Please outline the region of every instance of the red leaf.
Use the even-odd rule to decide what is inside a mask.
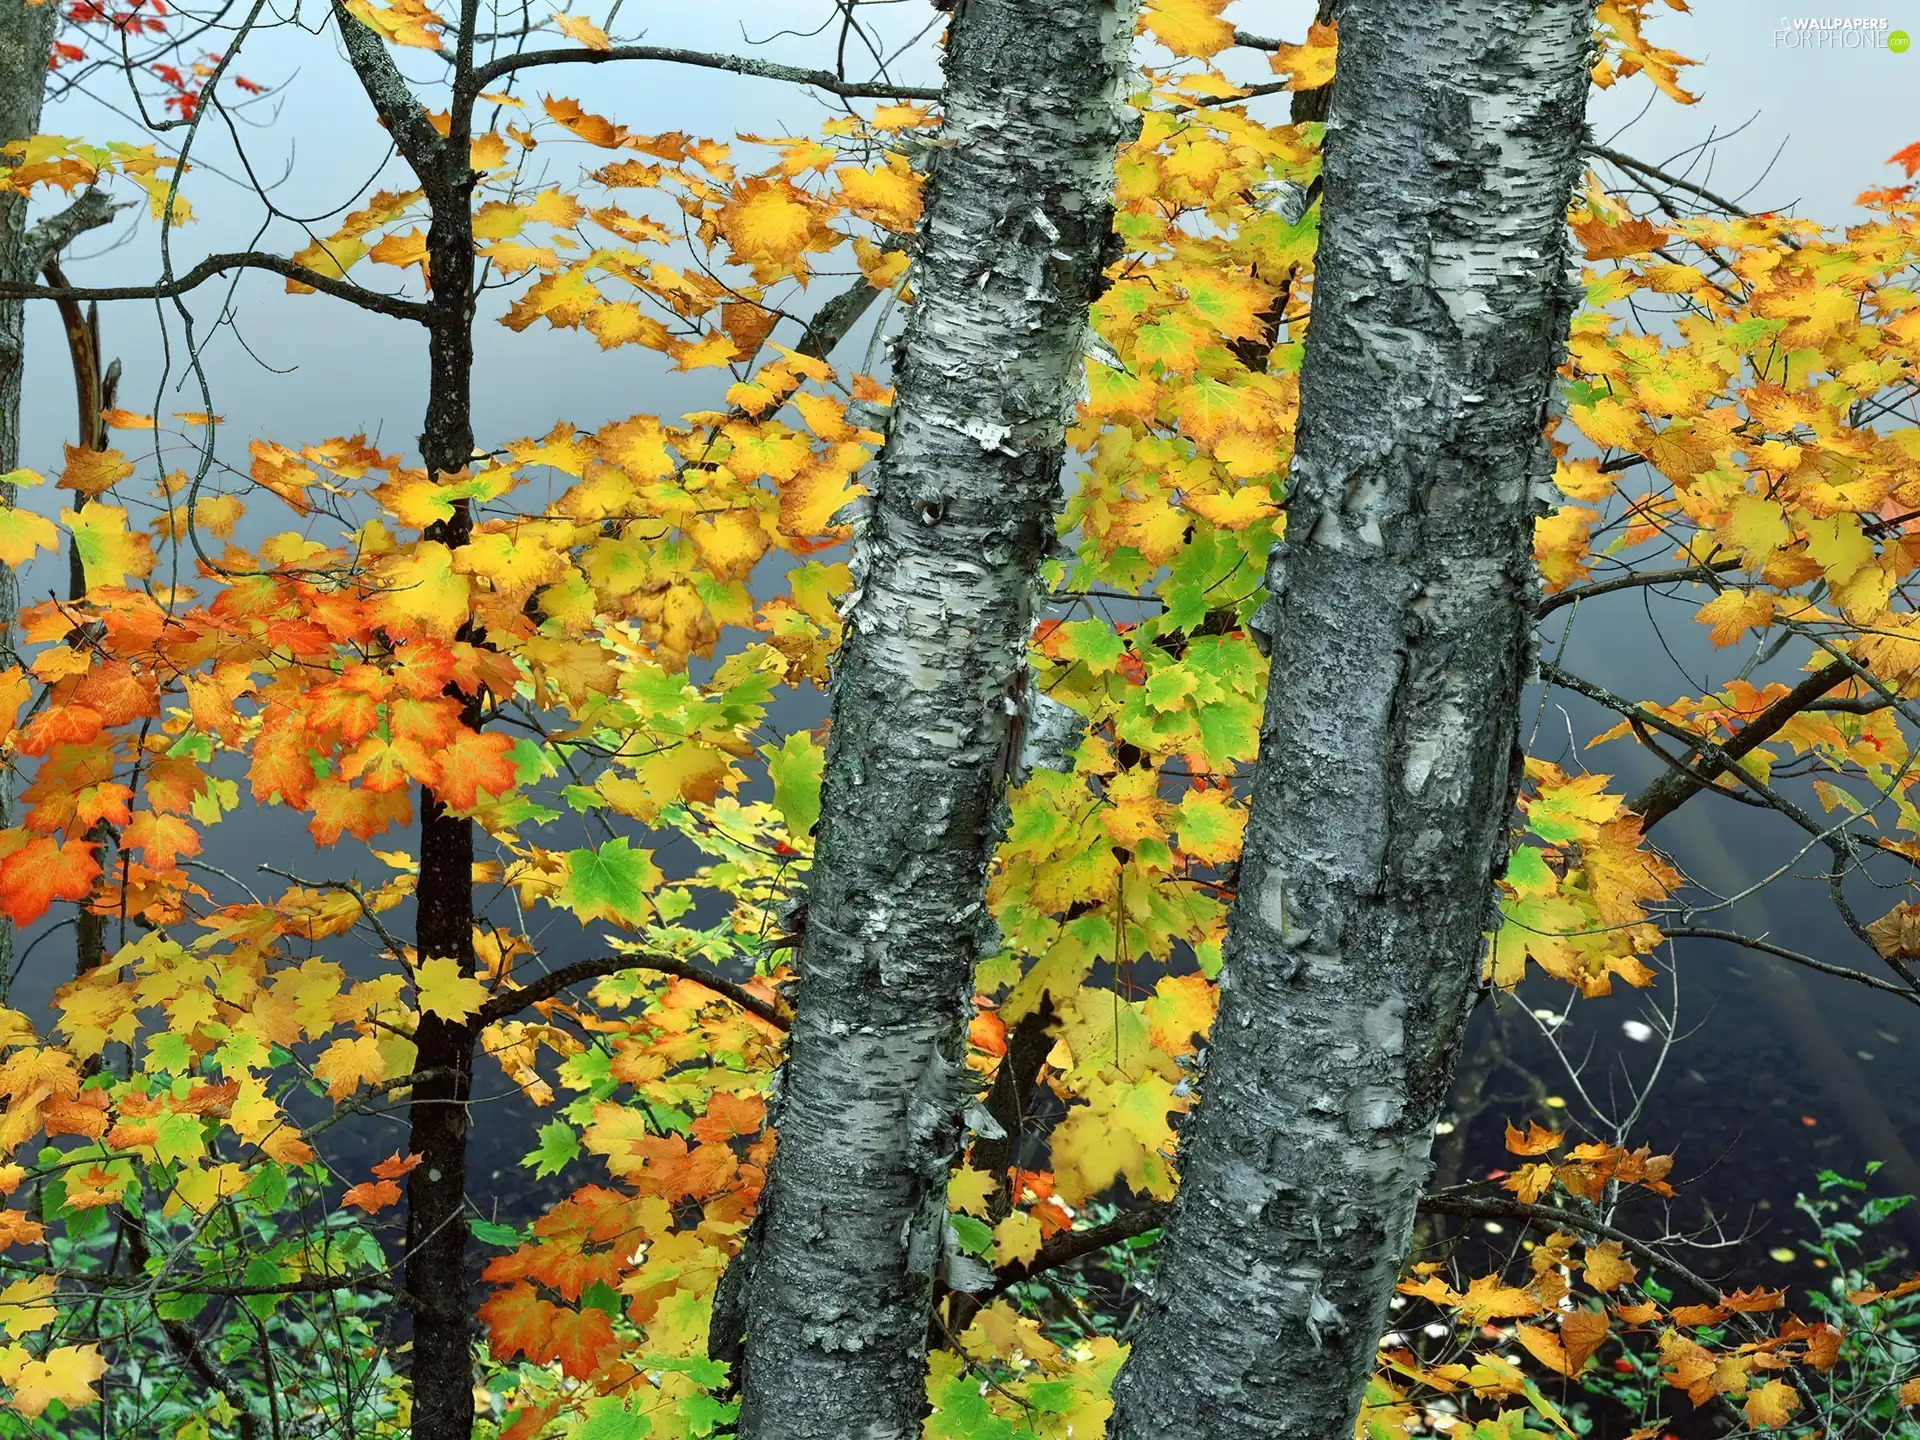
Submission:
[[[1920,172],[1920,140],[1897,152],[1889,158],[1887,163],[1901,165],[1910,179]]]
[[[392,1157],[377,1163],[372,1167],[374,1175],[383,1180],[397,1181],[408,1174],[422,1163],[423,1157],[417,1153],[409,1153],[403,1160],[397,1152]]]
[[[450,745],[438,755],[440,774],[434,793],[446,804],[457,810],[469,810],[479,803],[481,791],[496,797],[512,788],[519,773],[509,754],[515,745],[511,737],[498,732],[476,732],[463,727],[455,731]]]
[[[349,1188],[342,1196],[342,1205],[359,1208],[368,1213],[374,1213],[400,1201],[402,1190],[393,1180],[382,1179],[374,1182],[366,1182]]]
[[[0,907],[16,925],[27,925],[45,913],[54,900],[79,900],[85,898],[102,871],[94,856],[94,845],[82,840],[67,840],[63,845],[47,837],[33,837],[9,852],[0,863]]]

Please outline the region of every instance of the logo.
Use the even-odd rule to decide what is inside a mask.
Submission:
[[[1808,50],[1847,50],[1852,51],[1885,50],[1898,54],[1906,52],[1912,41],[1907,31],[1894,29],[1889,19],[1871,17],[1784,17],[1772,35],[1775,49]]]

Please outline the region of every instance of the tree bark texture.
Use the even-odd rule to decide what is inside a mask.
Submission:
[[[475,1422],[466,1186],[474,1051],[481,1025],[422,1012],[415,1029],[415,1067],[435,1075],[410,1090],[408,1149],[422,1160],[407,1176],[407,1243],[404,1277],[413,1327],[411,1440],[469,1440]],[[443,138],[380,39],[335,0],[333,12],[343,48],[374,110],[419,181],[428,202],[428,393],[419,447],[425,468],[434,476],[458,475],[475,458],[471,399],[476,272],[471,196],[478,176],[468,163],[476,84],[473,73],[479,0],[461,0],[453,53],[453,97]],[[430,788],[420,790],[420,872],[415,894],[417,959],[454,958],[462,975],[475,974],[473,885],[474,825],[468,817],[452,814]],[[425,528],[422,539],[458,550],[472,539],[472,514],[465,500],[454,502],[451,516]],[[478,730],[484,717],[481,696],[450,685],[446,693],[462,705],[462,725]],[[455,640],[484,645],[484,635],[469,621],[456,632]]]
[[[0,0],[0,147],[29,138],[38,131],[59,9],[51,0]],[[22,389],[24,357],[24,300],[0,296],[0,476],[15,470],[20,464]],[[0,281],[23,283],[32,281],[42,258],[27,237],[27,197],[0,191]],[[0,651],[12,654],[13,623],[18,603],[17,579],[11,567],[0,563]],[[12,924],[0,919],[0,997],[3,1001],[13,966]],[[15,823],[15,786],[11,769],[0,770],[0,829]],[[11,507],[17,502],[16,486],[0,483],[0,506]]]
[[[1004,791],[1025,675],[1039,565],[1051,542],[1066,431],[1080,381],[1088,309],[1103,269],[1116,150],[1134,125],[1126,101],[1135,0],[965,0],[948,30],[944,127],[929,179],[888,437],[856,548],[856,585],[832,689],[832,726],[801,957],[800,990],[775,1120],[778,1138],[748,1292],[741,1440],[902,1440],[920,1432],[929,1313],[946,1233],[946,1188],[972,1092],[963,1060],[975,961],[999,943],[984,897],[986,870],[1005,821]]]
[[[1284,540],[1269,555],[1268,601],[1255,627],[1270,641],[1271,685],[1203,1097],[1180,1146],[1182,1176],[1143,1331],[1117,1384],[1112,1439],[1335,1440],[1350,1436],[1430,1165],[1431,1136],[1474,994],[1517,778],[1516,724],[1536,589],[1530,533],[1552,465],[1543,440],[1555,371],[1578,290],[1569,273],[1564,214],[1580,170],[1593,0],[1439,0],[1423,7],[1351,0],[1340,6],[1340,50],[1325,149],[1324,212]]]

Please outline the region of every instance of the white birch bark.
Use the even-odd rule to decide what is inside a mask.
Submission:
[[[1542,441],[1552,384],[1574,298],[1563,217],[1581,165],[1593,0],[1439,0],[1420,6],[1341,0],[1339,55],[1326,146],[1324,213],[1285,533],[1268,566],[1271,686],[1218,1013],[1199,1107],[1180,1145],[1182,1176],[1143,1328],[1117,1384],[1112,1440],[1345,1440],[1353,1426],[1430,1164],[1431,1135],[1474,993],[1515,784],[1517,703],[1529,659],[1532,520],[1552,466]]]
[[[1051,541],[1067,425],[1079,386],[1087,315],[1110,229],[1114,156],[1132,121],[1125,103],[1135,0],[961,0],[948,31],[944,129],[933,156],[889,433],[856,552],[857,585],[833,682],[831,731],[801,957],[802,976],[776,1119],[778,1138],[748,1285],[740,1440],[903,1440],[920,1432],[930,1305],[946,1232],[946,1188],[972,1092],[963,1059],[975,961],[999,942],[983,900],[987,866],[1001,832],[1012,715],[1023,689],[1038,566]]]

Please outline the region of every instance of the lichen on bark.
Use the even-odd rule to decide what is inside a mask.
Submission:
[[[1283,543],[1274,547],[1261,626],[1271,648],[1271,682],[1207,1074],[1179,1153],[1182,1175],[1143,1328],[1117,1384],[1112,1440],[1326,1440],[1351,1433],[1429,1168],[1431,1137],[1475,987],[1515,785],[1515,734],[1536,590],[1530,543],[1538,490],[1550,479],[1547,405],[1576,290],[1570,278],[1564,214],[1580,168],[1592,0],[1448,0],[1419,8],[1346,0],[1326,139],[1322,228]]]

